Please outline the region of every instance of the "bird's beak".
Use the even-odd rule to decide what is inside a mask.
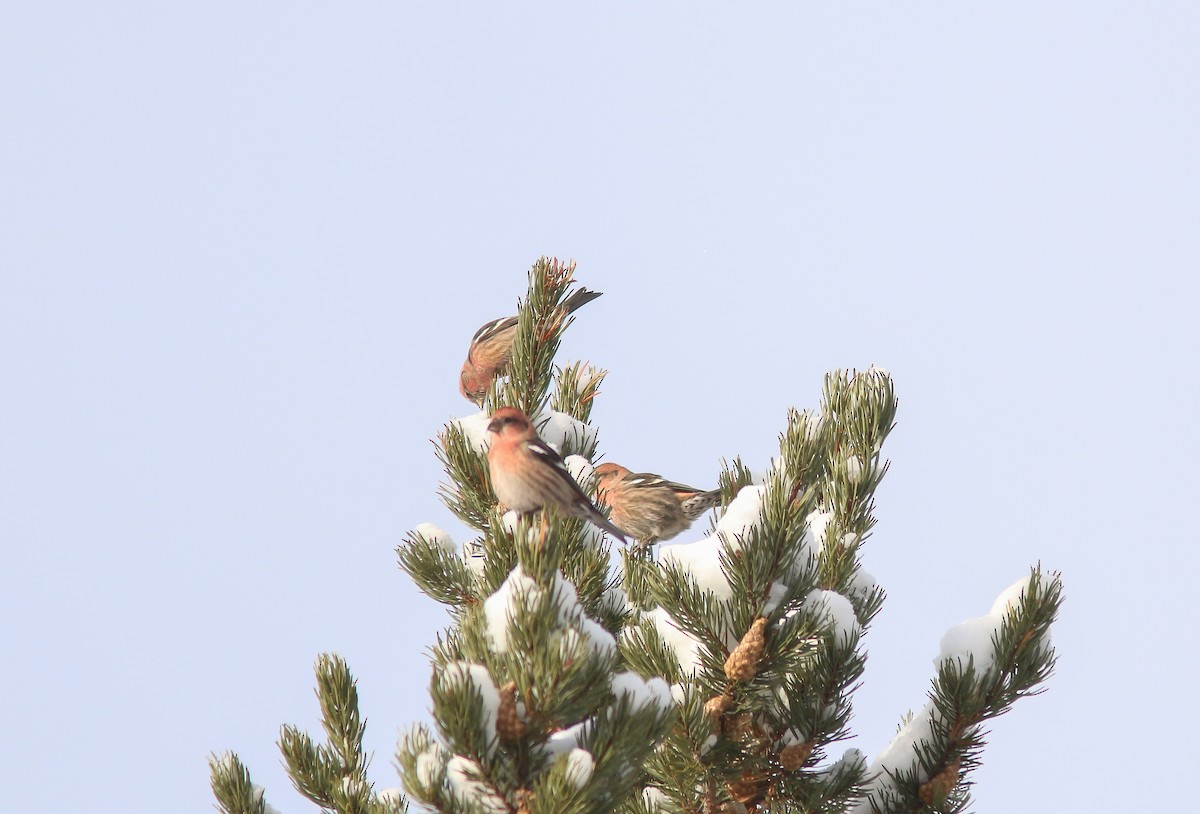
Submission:
[[[501,426],[501,421],[498,419],[492,419],[487,428],[488,431],[494,433],[499,433]]]

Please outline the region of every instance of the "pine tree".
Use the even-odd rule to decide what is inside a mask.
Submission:
[[[959,812],[969,804],[970,771],[978,765],[985,723],[1040,687],[1055,665],[1048,632],[1062,599],[1059,575],[1036,568],[997,599],[990,613],[949,631],[927,705],[904,723],[892,744],[870,766],[856,749],[834,756],[833,745],[849,736],[852,696],[865,666],[863,638],[885,594],[860,564],[875,523],[874,492],[888,469],[881,448],[893,425],[897,404],[890,376],[879,369],[828,374],[819,411],[788,413],[778,457],[758,476],[736,458],[719,475],[722,500],[708,534],[691,544],[613,550],[607,538],[582,521],[542,512],[529,519],[502,513],[491,490],[486,456],[488,415],[500,405],[515,405],[534,418],[540,437],[560,450],[578,481],[594,494],[591,466],[599,443],[589,415],[606,371],[576,363],[555,368],[555,354],[572,318],[562,305],[574,285],[574,266],[543,258],[531,268],[507,375],[492,383],[480,413],[450,422],[437,437],[437,452],[446,472],[441,499],[476,536],[461,547],[428,523],[413,530],[398,549],[400,566],[426,594],[446,606],[451,624],[433,648],[431,693],[434,729],[417,724],[401,739],[395,759],[408,796],[425,808],[450,814],[833,812]],[[286,726],[279,742],[295,786],[324,810],[373,814],[405,810],[405,800],[375,792],[363,774],[362,733],[353,678],[339,657],[322,655],[316,666],[326,745]],[[226,814],[266,811],[266,803],[234,754],[211,759],[213,791]]]

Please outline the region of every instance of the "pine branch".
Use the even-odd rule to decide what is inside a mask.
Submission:
[[[401,569],[407,573],[424,593],[456,610],[462,606],[481,601],[476,584],[476,575],[461,557],[448,537],[441,538],[426,536],[420,529],[409,532],[404,541],[396,550]]]
[[[501,405],[514,406],[531,416],[541,413],[546,404],[552,378],[553,360],[558,350],[562,334],[573,319],[564,301],[573,282],[575,263],[562,264],[558,259],[541,257],[529,271],[529,285],[526,299],[518,303],[518,321],[506,383],[484,399],[484,410],[489,414]]]
[[[599,388],[608,372],[589,365],[584,371],[582,362],[575,363],[559,370],[556,389],[550,403],[552,410],[565,413],[584,423],[589,422],[594,399],[600,393]],[[580,453],[590,458],[590,454]]]
[[[473,439],[469,437],[464,427],[466,419],[448,424],[439,435],[435,448],[439,460],[445,468],[448,479],[438,490],[445,505],[461,520],[470,527],[479,530],[487,528],[490,514],[496,502],[491,485],[483,438]],[[477,433],[483,428],[475,427]]]
[[[685,684],[706,702],[707,730],[674,729],[650,768],[651,782],[668,795],[679,811],[754,810],[787,810],[790,801],[805,800],[813,810],[840,810],[860,794],[863,776],[861,761],[846,762],[836,774],[813,769],[833,742],[848,736],[851,692],[863,671],[860,636],[882,601],[882,594],[859,568],[858,552],[874,521],[872,496],[887,467],[879,458],[883,440],[893,424],[895,401],[887,374],[872,371],[830,374],[821,415],[791,411],[780,441],[780,456],[760,486],[749,485],[750,473],[738,459],[721,474],[724,510],[711,536],[698,543],[666,547],[656,570],[627,565],[626,592],[660,606],[644,614],[635,633],[626,635],[625,660],[636,669],[663,669],[667,647],[674,648]],[[676,777],[688,778],[684,787],[673,786]]]
[[[367,763],[361,746],[365,725],[359,716],[356,683],[343,659],[337,655],[324,654],[318,658],[315,668],[317,683],[316,693],[322,712],[322,725],[327,738],[327,744],[318,745],[305,733],[288,724],[282,728],[279,744],[289,774],[297,791],[324,809],[346,814],[389,814],[406,810],[406,804],[400,796],[377,794],[366,777]]]
[[[985,743],[984,722],[1009,711],[1017,699],[1042,692],[1042,683],[1052,674],[1057,656],[1047,637],[1062,601],[1062,583],[1057,571],[1044,576],[1039,566],[1032,568],[1029,577],[999,596],[991,614],[956,626],[943,640],[943,653],[927,706],[906,723],[873,769],[878,773],[857,811],[896,814],[903,812],[961,812],[969,805],[969,773],[979,765],[979,756]]]
[[[248,770],[235,753],[227,753],[223,755],[209,755],[210,783],[219,810],[225,814],[277,814],[276,810],[269,806],[265,801],[262,789],[253,785]]]
[[[752,473],[743,463],[740,457],[735,457],[731,464],[722,459],[722,470],[718,478],[718,487],[721,491],[721,501],[720,508],[722,512],[726,509],[743,487],[752,485],[753,481]],[[713,526],[715,531],[715,520]]]

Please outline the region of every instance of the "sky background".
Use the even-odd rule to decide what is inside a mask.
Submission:
[[[989,609],[995,596],[1037,561],[1063,572],[1067,599],[1054,635],[1061,662],[1045,693],[994,722],[975,790],[975,812],[1167,810],[1196,766],[1196,363],[1200,252],[1200,5],[1090,2],[758,4],[577,4],[11,3],[0,14],[0,523],[4,584],[0,597],[0,811],[211,811],[206,754],[235,749],[282,812],[315,811],[290,788],[274,743],[283,722],[319,729],[311,666],[319,652],[341,652],[357,676],[377,786],[399,785],[391,762],[398,730],[428,715],[426,649],[448,620],[397,568],[394,549],[408,529],[428,520],[464,536],[434,493],[442,474],[429,441],[448,419],[472,412],[455,387],[469,338],[481,323],[512,311],[539,254],[577,259],[579,281],[606,294],[578,314],[560,359],[585,358],[612,371],[593,415],[607,457],[701,487],[715,482],[722,456],[765,467],[790,406],[816,407],[825,370],[878,364],[893,372],[901,405],[865,565],[890,595],[866,639],[869,661],[849,742],[875,757],[907,709],[921,707],[943,631]]]

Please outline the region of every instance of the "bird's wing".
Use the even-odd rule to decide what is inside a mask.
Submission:
[[[676,482],[670,481],[655,473],[632,473],[625,476],[623,483],[635,488],[666,488],[678,494],[688,495],[702,492],[702,490]]]
[[[534,439],[527,442],[527,447],[529,451],[555,470],[560,477],[570,486],[577,498],[591,505],[591,501],[583,491],[565,464],[561,456],[555,450],[540,439]]]
[[[485,324],[479,328],[472,338],[472,344],[478,343],[486,338],[517,325],[518,316],[508,316],[491,321]]]

